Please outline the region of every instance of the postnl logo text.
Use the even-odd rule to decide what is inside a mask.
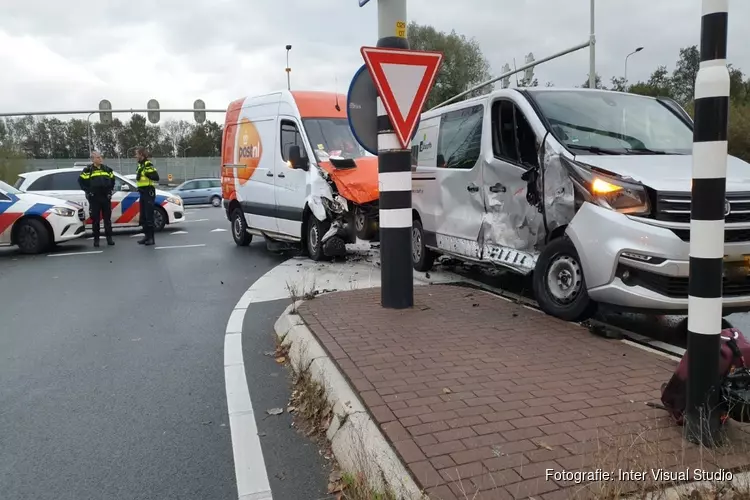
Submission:
[[[237,167],[237,174],[240,184],[244,184],[251,178],[261,159],[262,153],[262,145],[260,136],[257,129],[253,123],[246,119],[243,119],[239,126],[237,137],[237,164],[244,167]]]

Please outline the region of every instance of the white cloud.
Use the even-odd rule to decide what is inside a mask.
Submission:
[[[156,98],[163,107],[190,107],[196,98],[202,98],[209,108],[222,108],[238,97],[286,87],[285,44],[291,44],[292,87],[346,91],[350,78],[362,63],[359,46],[376,44],[377,0],[360,9],[354,0],[192,0],[189,6],[182,0],[111,0],[107,2],[88,0],[0,0],[0,66],[4,71],[0,83],[0,111],[7,112],[36,110],[96,108],[100,99],[109,99],[115,108],[142,108],[150,98]],[[466,0],[408,0],[408,19],[476,38],[497,74],[505,63],[522,65],[524,55],[531,51],[538,59],[586,40],[589,32],[589,0]],[[633,0],[626,2],[597,0],[597,71],[606,80],[623,74],[625,56],[639,45],[646,49],[629,59],[629,80],[645,79],[659,64],[673,69],[680,48],[699,43],[700,2],[679,0]],[[588,72],[588,49],[583,50],[537,67],[534,73],[541,83],[552,81],[559,86],[581,85]],[[731,2],[729,54],[731,63],[750,72],[750,46],[744,42],[744,20],[750,19],[750,2]],[[211,115],[212,119],[222,121],[221,115]]]

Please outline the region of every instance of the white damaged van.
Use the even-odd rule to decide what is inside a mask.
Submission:
[[[592,89],[529,88],[501,90],[424,113],[412,144],[413,210],[412,252],[414,268],[420,272],[430,269],[436,256],[442,254],[469,261],[501,266],[532,277],[534,296],[545,313],[576,322],[592,316],[599,302],[620,309],[655,313],[686,314],[688,306],[688,286],[693,123],[689,116],[674,100]],[[724,314],[750,310],[750,200],[750,164],[730,155],[727,172],[724,299]]]

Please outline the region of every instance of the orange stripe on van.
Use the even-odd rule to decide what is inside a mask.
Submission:
[[[240,98],[230,103],[226,113],[222,144],[222,166],[221,170],[222,184],[222,195],[224,199],[231,200],[236,199],[236,194],[234,186],[234,173],[233,168],[224,168],[223,165],[234,163],[234,158],[236,139],[238,128],[237,123],[246,98]]]
[[[302,118],[347,118],[346,107],[347,99],[346,95],[338,94],[338,103],[341,111],[336,111],[336,93],[331,92],[313,91],[292,91],[291,93],[296,103]]]

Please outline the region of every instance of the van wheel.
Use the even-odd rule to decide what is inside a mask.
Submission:
[[[307,229],[306,242],[307,248],[307,252],[310,258],[315,261],[320,261],[328,259],[323,250],[322,238],[328,230],[330,226],[329,221],[323,222],[319,221],[311,212],[308,217],[308,221],[306,225]]]
[[[50,247],[51,234],[45,225],[40,220],[32,219],[21,220],[15,231],[15,241],[21,253],[26,254],[38,254],[43,252]]]
[[[414,220],[412,230],[412,256],[413,268],[419,272],[426,272],[432,269],[436,256],[436,254],[425,246],[424,241],[424,235],[422,223],[418,220]]]
[[[596,312],[596,303],[589,298],[578,254],[572,242],[566,237],[561,237],[550,242],[540,254],[532,278],[534,294],[541,309],[548,314],[567,321],[582,321],[591,317]]]
[[[372,240],[377,231],[377,226],[374,220],[366,215],[365,211],[360,207],[356,207],[354,214],[354,224],[357,238],[364,241]]]
[[[247,232],[247,224],[243,212],[238,207],[232,212],[231,221],[233,238],[237,246],[248,246],[252,240],[252,235]]]

